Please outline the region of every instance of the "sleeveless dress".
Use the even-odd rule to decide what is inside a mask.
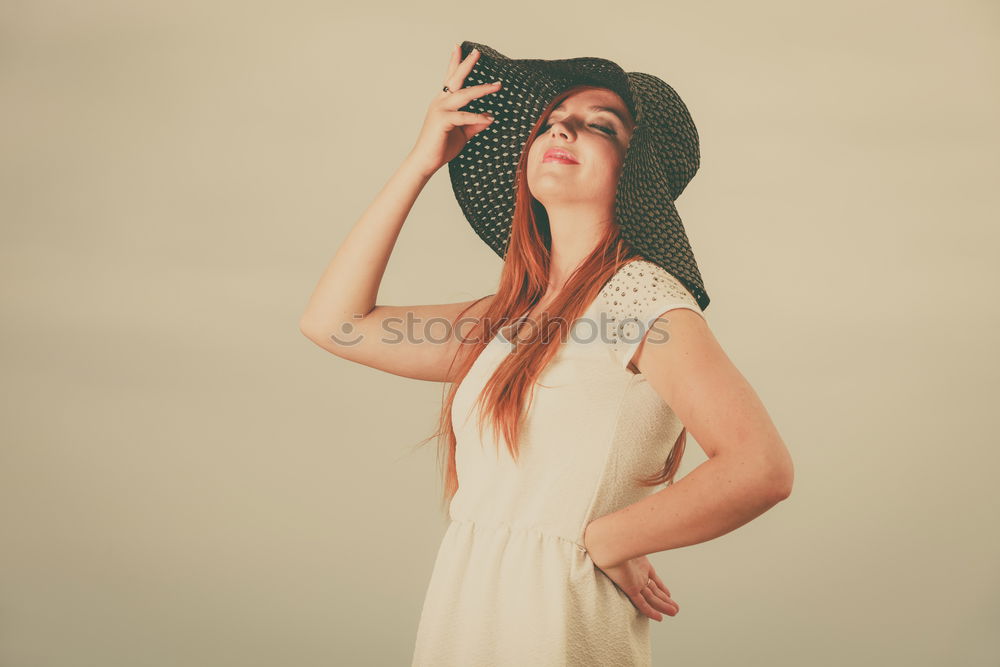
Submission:
[[[692,295],[668,271],[642,258],[622,266],[607,282],[541,374],[522,429],[519,460],[515,463],[501,437],[499,445],[487,423],[481,440],[472,403],[513,344],[501,335],[491,339],[457,389],[451,418],[457,437],[456,461],[459,487],[449,506],[449,523],[438,550],[420,616],[412,662],[413,667],[628,667],[651,665],[649,620],[593,562],[582,544],[588,522],[634,503],[663,487],[640,486],[631,478],[661,470],[683,424],[642,375],[626,369],[649,326],[666,311],[684,307],[705,317]]]

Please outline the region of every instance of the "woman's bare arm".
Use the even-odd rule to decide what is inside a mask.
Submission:
[[[400,376],[429,381],[448,382],[454,381],[458,354],[463,348],[463,338],[468,351],[483,336],[477,325],[495,295],[489,295],[479,299],[462,302],[426,305],[400,306],[378,305],[365,316],[332,328],[302,329],[303,333],[319,346],[342,358]]]
[[[353,322],[356,317],[368,315],[374,307],[380,284],[400,230],[417,197],[431,176],[420,172],[407,156],[345,238],[322,275],[300,319],[300,328],[308,337],[325,336],[345,322]]]
[[[418,195],[435,172],[458,154],[472,136],[486,127],[490,121],[481,115],[457,110],[473,99],[495,91],[497,87],[486,85],[463,88],[464,80],[478,58],[478,52],[474,52],[462,62],[457,45],[452,54],[445,80],[452,93],[441,92],[432,100],[416,144],[351,230],[322,275],[300,319],[300,329],[304,335],[338,356],[407,377],[441,381],[449,380],[448,368],[460,344],[460,335],[470,333],[468,324],[455,331],[456,319],[465,307],[475,303],[465,317],[479,317],[491,297],[478,301],[422,306],[377,306],[376,301],[380,284],[400,231]],[[430,318],[439,318],[443,323],[429,329],[425,326]],[[419,318],[413,326],[404,326],[415,318]]]
[[[703,316],[686,309],[677,309],[651,328],[660,332],[654,342],[647,337],[635,356],[636,364],[651,386],[673,410],[709,458],[676,482],[631,505],[591,522],[585,530],[585,543],[595,563],[603,569],[616,567],[633,558],[708,541],[742,526],[790,495],[795,470],[788,450],[757,393],[725,353]]]

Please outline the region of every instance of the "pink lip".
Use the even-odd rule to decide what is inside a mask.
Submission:
[[[550,149],[544,154],[542,162],[556,162],[566,164],[579,164],[579,162],[572,157],[568,152],[556,149]]]

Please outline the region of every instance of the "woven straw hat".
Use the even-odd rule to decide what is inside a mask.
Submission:
[[[476,113],[491,112],[496,120],[471,138],[457,157],[449,162],[450,181],[459,204],[473,230],[503,259],[510,236],[515,199],[515,169],[540,113],[555,95],[579,83],[606,87],[620,96],[637,122],[624,159],[616,195],[615,211],[624,238],[646,259],[664,268],[684,284],[704,310],[710,302],[682,222],[673,203],[696,173],[700,163],[699,136],[687,108],[673,88],[655,76],[639,72],[625,72],[618,64],[606,59],[587,57],[557,60],[511,59],[483,44],[466,41],[460,46],[463,60],[475,47],[481,54],[466,79],[467,87],[501,80],[501,88],[487,97],[474,99],[460,110]]]

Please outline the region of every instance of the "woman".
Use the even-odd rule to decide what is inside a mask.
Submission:
[[[649,75],[625,72],[609,60],[586,58],[559,61],[511,60],[488,47],[468,42],[454,46],[442,92],[432,100],[418,140],[401,166],[349,234],[319,282],[300,323],[304,335],[338,356],[395,374],[452,384],[441,415],[444,492],[450,523],[438,552],[419,622],[413,666],[650,665],[649,620],[678,614],[679,607],[646,555],[711,540],[753,519],[790,494],[793,470],[788,452],[759,398],[717,343],[703,314],[708,298],[673,202],[698,168],[697,134],[684,105],[669,86]],[[425,182],[447,162],[458,201],[474,229],[505,260],[496,294],[461,303],[400,307],[375,305],[378,288],[400,227]],[[674,484],[689,428],[710,458]],[[412,319],[428,327],[387,341],[382,327]],[[431,327],[443,319],[452,326],[446,341]],[[496,120],[474,110],[495,107]]]

